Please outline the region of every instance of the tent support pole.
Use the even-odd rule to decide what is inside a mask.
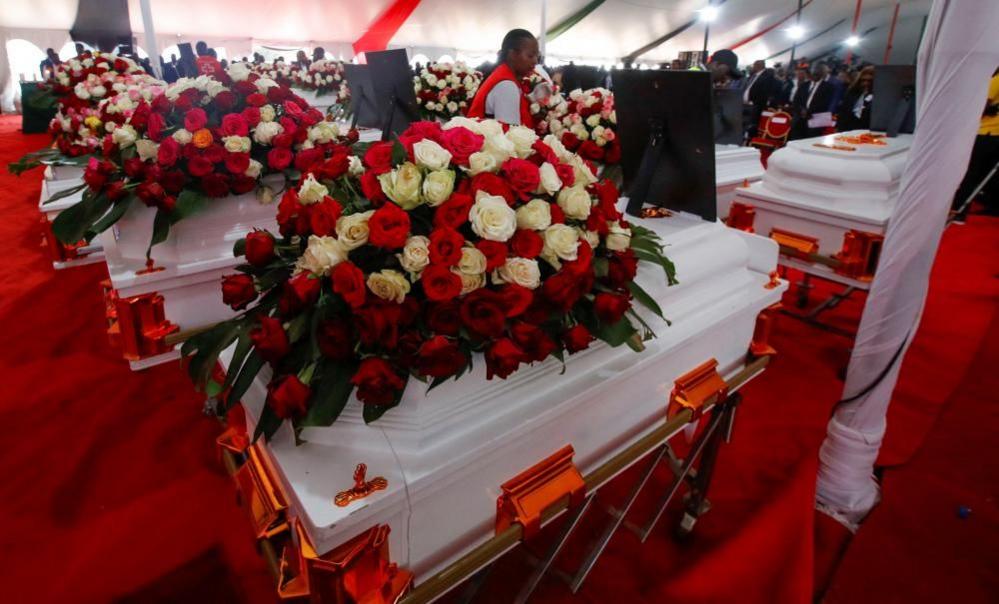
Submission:
[[[150,3],[150,0],[140,0],[140,4],[144,31],[145,46],[150,59],[150,64],[156,77],[162,79],[162,71],[160,63],[160,52],[158,42],[155,34]]]

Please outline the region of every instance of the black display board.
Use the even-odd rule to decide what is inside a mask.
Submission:
[[[625,189],[629,197],[628,214],[638,215],[645,204],[691,213],[713,222],[717,219],[713,124],[713,99],[710,73],[705,72],[645,70],[630,69],[615,71],[615,98],[618,123],[618,135],[622,148],[622,167]]]
[[[344,64],[346,81],[350,91],[351,99],[350,109],[352,116],[352,127],[381,128],[382,120],[376,102],[375,90],[372,84],[368,66],[364,65]]]
[[[871,113],[871,131],[886,132],[890,138],[900,133],[914,133],[916,105],[915,101],[916,67],[911,65],[879,65],[875,67]]]
[[[374,99],[380,115],[383,140],[389,140],[393,134],[401,134],[411,122],[419,120],[413,82],[413,76],[405,49],[396,49],[376,52],[369,52],[365,54],[374,93]]]

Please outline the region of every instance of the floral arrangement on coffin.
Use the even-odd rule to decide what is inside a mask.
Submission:
[[[532,102],[530,106],[531,113],[534,120],[536,132],[541,136],[545,136],[550,133],[549,121],[552,116],[556,115],[564,117],[568,112],[568,104],[563,96],[557,89],[553,94],[542,100]],[[536,76],[538,80],[544,81],[539,76]]]
[[[579,154],[589,160],[605,164],[616,164],[620,161],[621,149],[615,131],[617,124],[613,92],[603,88],[596,88],[584,91],[577,89],[570,93],[563,109],[561,104],[556,105],[555,110],[549,112],[547,120],[547,131],[558,137],[566,148]]]
[[[331,60],[319,60],[311,63],[308,69],[300,69],[292,73],[292,87],[316,92],[317,96],[335,95],[337,104],[347,104],[350,99],[350,92],[344,77],[343,62]]]
[[[483,78],[481,73],[470,68],[462,62],[454,63],[433,63],[422,69],[418,75],[414,76],[414,89],[421,112],[426,119],[449,119],[463,114],[479,89]]]
[[[278,209],[279,234],[254,230],[233,249],[247,261],[222,281],[222,299],[241,314],[189,339],[183,347],[192,379],[221,401],[216,410],[222,414],[237,402],[266,363],[272,370],[266,405],[255,434],[269,437],[287,419],[296,428],[332,425],[354,391],[362,404],[365,421],[373,421],[399,402],[410,378],[435,386],[469,371],[474,360],[485,363],[488,378],[506,378],[522,365],[581,351],[596,338],[615,346],[626,343],[640,351],[652,330],[631,307],[635,301],[663,316],[655,301],[634,282],[639,260],[661,266],[670,285],[675,282],[673,268],[654,232],[627,223],[617,209],[618,191],[611,182],[598,182],[590,166],[551,136],[542,142],[530,128],[514,127],[505,132],[499,122],[456,118],[442,126],[435,122],[416,122],[394,142],[373,143],[363,154],[363,161],[343,158],[333,169],[326,165],[305,173],[299,186],[284,193]],[[219,353],[236,344],[225,380],[211,381]]]
[[[332,155],[347,153],[343,145],[357,140],[343,137],[337,125],[323,120],[323,116],[287,88],[251,73],[241,64],[235,64],[220,80],[209,76],[180,79],[150,101],[141,98],[126,112],[115,112],[116,103],[104,107],[102,115],[107,133],[101,141],[100,156],[91,157],[83,175],[84,185],[58,193],[50,201],[84,190],[83,200],[62,212],[53,222],[53,231],[64,244],[88,241],[117,222],[134,202],[157,208],[150,247],[165,240],[171,225],[194,213],[211,199],[257,191],[261,178],[269,174],[282,174],[296,180],[300,172]],[[263,186],[256,192],[265,203],[274,192]]]
[[[71,109],[82,110],[88,108],[95,108],[99,101],[124,89],[120,87],[150,81],[159,82],[147,74],[142,67],[132,60],[126,57],[97,52],[86,52],[55,67],[51,77],[46,81],[45,86],[56,100],[59,110],[65,114]]]

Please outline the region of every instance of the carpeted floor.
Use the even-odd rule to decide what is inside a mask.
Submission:
[[[626,602],[809,602],[818,585],[830,584],[827,601],[992,601],[999,590],[994,552],[999,551],[995,491],[999,484],[994,449],[999,353],[999,220],[973,216],[967,226],[949,228],[937,263],[922,328],[904,366],[881,461],[887,464],[885,500],[851,544],[836,571],[843,535],[820,520],[816,542],[816,517],[812,509],[817,451],[830,410],[841,392],[839,375],[849,356],[850,339],[782,317],[773,340],[781,354],[765,375],[746,388],[733,443],[723,450],[711,496],[713,508],[699,523],[692,540],[675,543],[666,524],[642,546],[630,532],[620,531],[579,595],[574,598],[556,578],[545,579],[533,601]],[[219,425],[201,414],[201,402],[176,364],[132,374],[104,340],[99,282],[106,274],[102,264],[54,272],[40,244],[37,208],[40,173],[18,177],[0,174],[0,239],[10,246],[0,271],[0,421],[6,436],[0,457],[0,514],[7,522],[0,540],[4,602],[268,602],[274,599],[270,578],[253,545],[248,524],[212,447]],[[23,136],[14,117],[0,118],[0,164],[46,144],[45,135]],[[525,557],[515,551],[497,567],[482,593],[484,601],[507,602]],[[557,566],[572,569],[586,540],[605,519],[593,512]],[[826,315],[829,322],[855,329],[864,297],[857,295]],[[610,504],[629,486],[626,474],[602,496]],[[632,512],[637,520],[651,508],[655,489],[650,489]],[[964,520],[957,515],[958,505],[972,509]],[[667,482],[662,472],[654,478],[659,489]]]

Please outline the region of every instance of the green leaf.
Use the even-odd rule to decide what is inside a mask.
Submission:
[[[147,260],[151,255],[151,249],[156,245],[165,241],[168,236],[171,223],[170,214],[161,209],[158,209],[154,218],[152,238],[146,253]]]
[[[191,359],[188,369],[189,375],[196,385],[207,384],[222,351],[233,343],[238,336],[241,324],[237,321],[227,321],[218,324],[209,330]]]
[[[635,282],[628,283],[628,288],[634,298],[644,306],[661,318],[664,318],[661,308],[651,296],[640,286]]]
[[[396,406],[395,404],[389,405],[375,405],[363,404],[363,418],[365,423],[369,424],[377,420],[390,409]]]
[[[89,241],[109,228],[119,220],[128,210],[136,199],[136,196],[130,196],[119,201],[112,206],[110,211],[105,214],[101,219],[92,225],[84,235]]]
[[[407,161],[408,159],[408,154],[405,147],[397,140],[393,142],[391,160],[393,166],[397,166]]]
[[[200,211],[204,206],[207,198],[201,194],[190,190],[184,189],[177,198],[175,207],[169,214],[170,224],[175,224],[179,221]]]
[[[638,332],[627,318],[623,318],[613,325],[607,325],[601,324],[599,328],[595,333],[596,337],[604,341],[613,347],[617,347],[626,342],[630,338]]]
[[[309,411],[298,423],[298,427],[315,426],[330,426],[338,417],[348,402],[354,387],[350,380],[354,372],[354,367],[349,365],[338,365],[331,362],[323,363],[322,368]]]
[[[252,341],[249,336],[249,325],[242,326],[234,353],[229,365],[225,380],[223,385],[223,389],[230,387],[239,373],[252,345]]]
[[[255,427],[253,438],[254,444],[263,435],[265,440],[269,440],[282,424],[283,420],[275,414],[273,410],[270,406],[265,404]]]
[[[51,203],[66,198],[70,197],[79,192],[88,186],[84,183],[79,185],[65,189],[54,194],[43,202],[43,205]]]
[[[234,243],[233,250],[233,257],[240,257],[245,255],[246,243],[246,238],[242,238]]]
[[[238,403],[262,368],[264,364],[264,361],[255,350],[250,352],[245,362],[233,384],[226,401],[226,409],[231,408],[234,404]]]
[[[63,243],[69,245],[78,243],[91,228],[93,224],[101,218],[109,208],[111,203],[105,195],[93,195],[85,193],[82,200],[78,203],[60,212],[52,222],[52,230],[56,237]]]
[[[218,382],[214,380],[210,380],[207,385],[205,391],[206,395],[210,398],[217,397],[223,390],[223,386]]]

